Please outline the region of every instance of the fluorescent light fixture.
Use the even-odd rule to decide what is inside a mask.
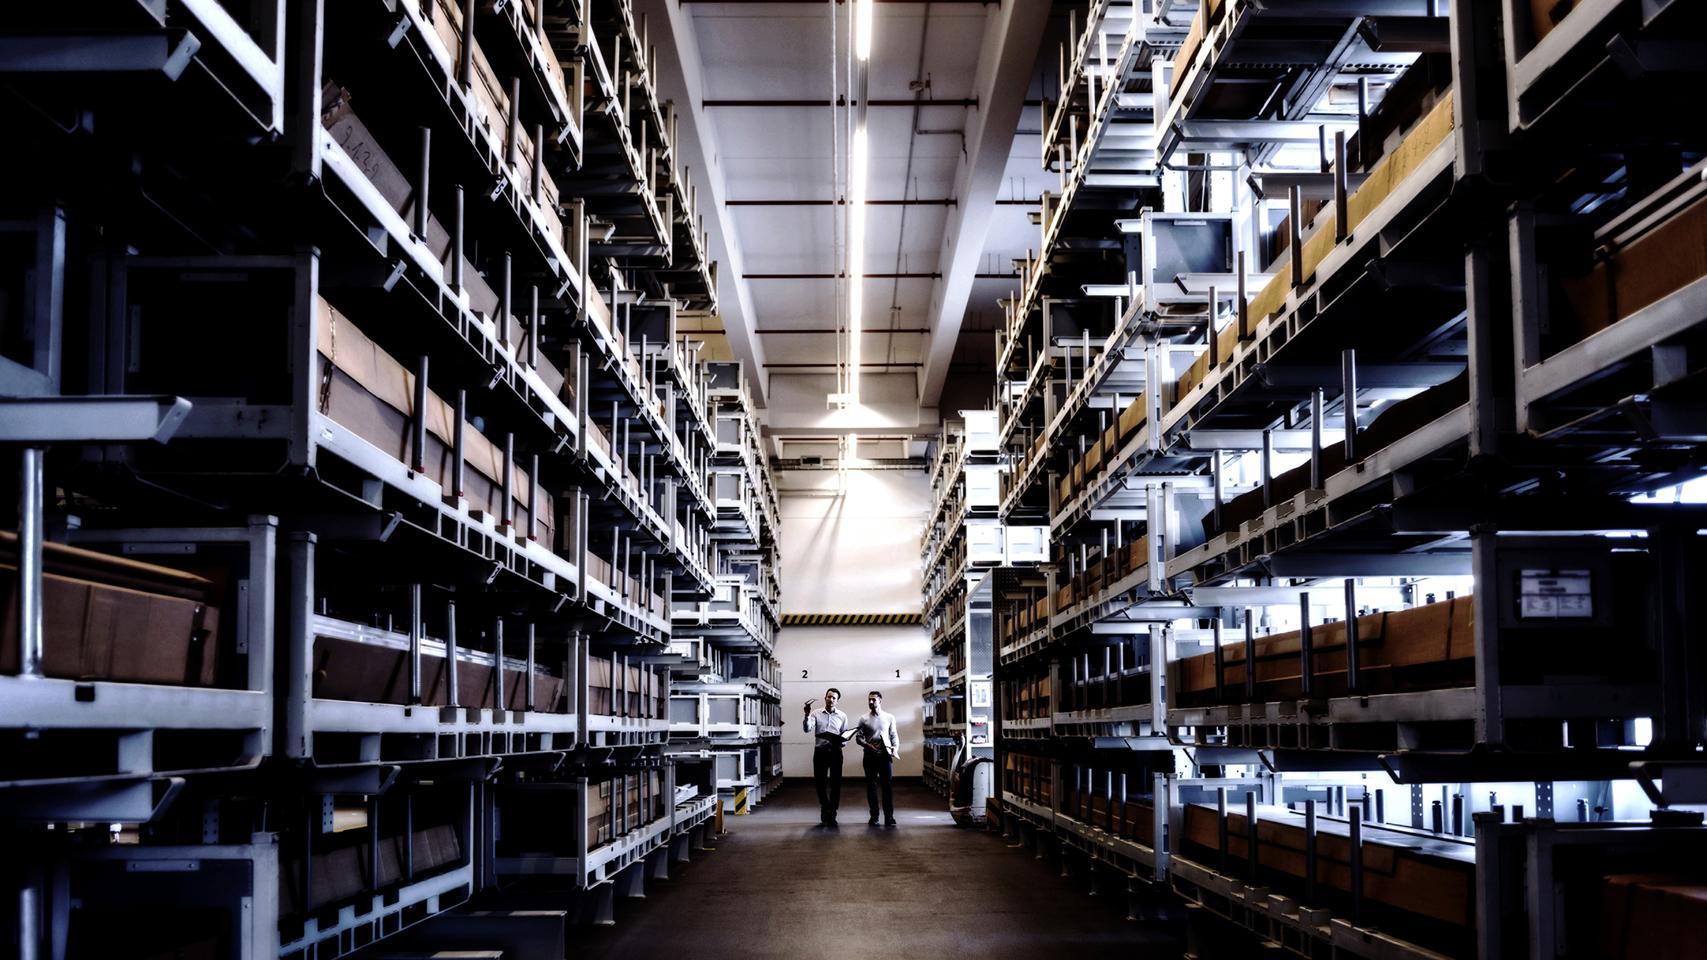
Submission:
[[[849,202],[848,273],[850,286],[849,305],[849,371],[847,390],[850,402],[857,405],[859,401],[859,382],[862,359],[862,328],[868,158],[867,132],[862,123],[855,131],[850,148],[850,195]]]
[[[873,16],[874,0],[856,0],[856,56],[861,61],[866,61],[870,58],[873,30]]]

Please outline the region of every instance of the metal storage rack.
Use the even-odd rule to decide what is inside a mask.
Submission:
[[[1242,957],[1263,945],[1303,956],[1587,956],[1607,947],[1595,908],[1629,870],[1676,870],[1660,851],[1701,842],[1693,788],[1659,789],[1664,770],[1688,784],[1702,735],[1683,625],[1700,616],[1698,600],[1677,587],[1701,572],[1699,380],[1701,267],[1658,252],[1697,234],[1706,130],[1698,118],[1639,108],[1666,96],[1666,49],[1707,34],[1701,11],[1680,4],[1206,3],[1086,6],[1061,54],[1060,98],[1045,101],[1046,164],[1063,172],[1063,198],[1045,198],[1040,251],[1027,259],[997,347],[1008,520],[1048,519],[1053,561],[996,600],[1003,822],[1028,839],[1060,845],[1081,869],[1150,880],[1190,903],[1195,954]],[[1153,106],[1153,150],[1115,194],[1086,190],[1100,164],[1095,132]],[[1463,895],[1450,903],[1386,892],[1371,863],[1409,857]],[[1119,98],[1111,51],[1144,46],[1151,30],[1158,48],[1142,97]]]
[[[673,607],[673,677],[669,754],[681,765],[691,764],[705,772],[735,814],[745,814],[781,785],[781,669],[774,655],[776,634],[780,627],[780,588],[775,557],[780,535],[774,479],[739,362],[707,363],[709,421],[714,446],[710,458],[710,483],[717,514],[711,540],[715,554],[715,588],[708,600]]]
[[[119,929],[148,945],[236,957],[342,957],[477,898],[537,896],[609,919],[612,902],[703,844],[718,802],[716,782],[670,761],[670,645],[676,613],[712,606],[732,574],[758,586],[745,624],[769,646],[776,622],[775,538],[769,531],[732,559],[714,492],[714,389],[740,392],[742,371],[714,370],[674,325],[678,309],[715,310],[716,281],[689,181],[672,154],[672,106],[657,99],[643,31],[626,2],[410,0],[250,5],[115,0],[92,12],[21,11],[5,25],[9,181],[19,184],[3,221],[6,301],[26,306],[0,361],[0,435],[20,454],[18,535],[6,540],[21,630],[0,658],[1,816],[25,884],[3,909],[24,958],[96,950]],[[151,625],[146,647],[74,626],[71,603]],[[568,830],[528,830],[541,798],[579,810]],[[774,496],[756,453],[745,453],[769,504],[748,514],[774,522]]]

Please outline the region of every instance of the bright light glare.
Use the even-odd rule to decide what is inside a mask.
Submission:
[[[856,0],[856,55],[860,61],[866,61],[870,58],[873,30],[873,12],[874,4],[873,0]]]

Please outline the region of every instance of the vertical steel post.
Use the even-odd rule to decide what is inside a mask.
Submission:
[[[504,618],[500,615],[494,620],[494,668],[493,677],[494,713],[499,714],[506,710],[506,692],[504,678],[505,645],[504,628]]]
[[[413,394],[413,413],[410,437],[411,453],[410,466],[412,471],[417,474],[424,473],[426,464],[425,453],[427,426],[429,357],[424,352],[418,359]]]
[[[1356,438],[1358,431],[1356,360],[1355,349],[1347,349],[1342,352],[1342,393],[1344,408],[1344,430],[1343,449],[1347,467],[1356,462]]]
[[[1348,211],[1348,180],[1349,172],[1346,167],[1346,142],[1345,133],[1342,129],[1335,132],[1335,142],[1333,168],[1333,195],[1336,225],[1335,233],[1336,241],[1344,241],[1349,234]]]
[[[425,241],[428,234],[428,201],[430,189],[431,139],[431,128],[423,125],[419,130],[419,151],[417,173],[417,179],[415,185],[415,203],[412,213],[411,229],[416,239]]]
[[[1252,608],[1246,607],[1244,611],[1244,661],[1245,667],[1244,680],[1245,702],[1254,702],[1256,697],[1255,624]]]
[[[413,583],[410,587],[409,681],[409,704],[421,704],[422,694],[422,641],[424,637],[423,604],[423,588],[421,583]]]
[[[1311,393],[1311,455],[1310,464],[1311,486],[1312,490],[1322,490],[1324,483],[1322,428],[1324,402],[1323,391],[1319,387]]]
[[[1306,698],[1312,697],[1314,690],[1314,656],[1310,617],[1309,592],[1300,592],[1300,612],[1301,616],[1300,637],[1301,694]]]
[[[1305,801],[1305,854],[1306,866],[1305,889],[1305,903],[1313,905],[1317,903],[1316,895],[1318,870],[1318,850],[1316,800],[1308,797]]]
[[[1225,703],[1225,657],[1222,642],[1223,625],[1219,613],[1212,621],[1212,640],[1214,647],[1215,691],[1217,703]]]
[[[1356,810],[1348,817],[1352,907],[1352,922],[1356,924],[1361,923],[1363,910],[1364,878],[1362,843],[1362,832],[1363,818]]]
[[[1360,654],[1358,650],[1359,637],[1355,578],[1346,578],[1344,582],[1346,619],[1346,668],[1347,690],[1350,694],[1358,693],[1360,685]]]
[[[456,602],[454,599],[447,601],[445,651],[446,705],[451,708],[460,707],[460,695],[458,663],[457,623]]]
[[[466,205],[464,188],[459,184],[454,189],[453,219],[451,234],[451,284],[454,295],[460,300],[465,292],[465,274],[464,270],[465,254]]]
[[[21,451],[18,514],[19,518],[18,559],[19,583],[17,604],[19,617],[20,675],[28,677],[42,677],[44,666],[43,598],[44,472],[45,449],[25,446]]]

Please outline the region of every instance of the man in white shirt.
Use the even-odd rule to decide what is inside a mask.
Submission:
[[[859,719],[854,738],[862,745],[869,812],[869,825],[878,825],[880,794],[882,811],[887,826],[895,826],[897,822],[894,815],[892,789],[892,766],[899,753],[898,734],[894,715],[882,710],[882,693],[873,689],[868,694],[868,712]]]
[[[839,806],[843,765],[842,748],[850,731],[851,723],[846,713],[835,707],[841,695],[837,688],[830,687],[824,693],[824,708],[814,712],[812,708],[813,700],[805,701],[804,708],[803,731],[814,736],[813,765],[814,781],[821,809],[821,826],[836,826],[836,816]]]

